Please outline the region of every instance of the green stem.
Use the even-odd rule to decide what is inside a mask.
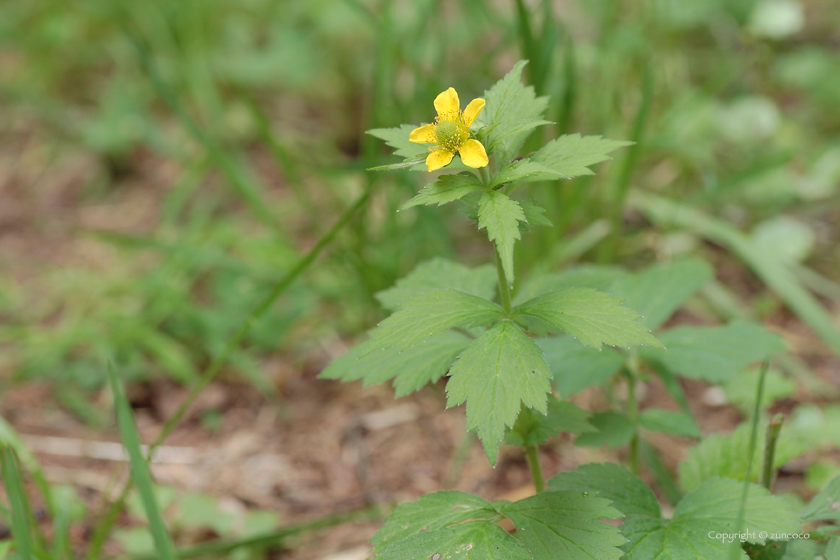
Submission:
[[[164,442],[204,388],[212,381],[242,340],[247,336],[253,326],[272,306],[279,297],[304,270],[309,267],[323,249],[347,223],[353,215],[367,203],[376,180],[371,179],[366,190],[351,207],[347,209],[335,224],[283,279],[278,282],[271,291],[255,308],[240,328],[193,386],[187,396],[173,415],[167,420],[158,436],[148,450],[147,461],[151,459],[154,450]],[[131,478],[125,484],[117,499],[108,511],[102,523],[93,535],[86,560],[97,559],[111,528],[123,506],[131,485]]]
[[[506,276],[498,250],[498,248],[495,249],[496,263],[498,276],[500,299],[503,308],[506,314],[510,314],[511,308],[511,299],[510,286],[507,280]]]
[[[545,488],[545,484],[539,458],[539,451],[537,445],[527,445],[525,448],[527,462],[529,467],[534,485],[537,493],[542,492]]]
[[[783,415],[777,414],[768,425],[765,446],[764,460],[762,473],[761,484],[768,490],[770,490],[774,479],[774,459],[777,441],[779,437],[783,421]]]
[[[487,187],[490,183],[491,178],[488,166],[484,166],[479,169],[480,178],[484,186]]]
[[[629,459],[631,470],[635,475],[639,476],[641,471],[639,448],[638,413],[638,404],[636,394],[636,383],[639,376],[639,361],[637,353],[631,349],[624,372],[627,378],[628,386],[626,409],[626,414],[628,419],[633,425],[634,434],[629,445]]]

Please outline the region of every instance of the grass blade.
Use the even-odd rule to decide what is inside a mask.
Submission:
[[[30,528],[33,524],[29,504],[25,494],[18,458],[14,450],[10,447],[4,444],[0,450],[0,466],[4,483],[10,504],[12,523],[12,533],[17,553],[21,560],[30,560],[35,558],[33,554],[34,544]]]
[[[804,288],[789,268],[771,254],[756,247],[747,235],[727,223],[684,205],[658,196],[635,192],[628,198],[628,203],[642,212],[652,221],[660,226],[675,226],[693,231],[711,241],[727,248],[750,267],[763,281],[774,292],[810,327],[840,356],[840,332],[834,324],[834,320],[814,296]]]
[[[161,512],[154,493],[153,482],[144,456],[141,448],[139,435],[134,422],[134,417],[129,403],[112,367],[108,367],[109,380],[114,398],[118,424],[123,443],[128,453],[132,479],[140,494],[152,534],[157,552],[157,557],[163,560],[174,560],[176,556],[175,549],[170,536],[164,524]]]

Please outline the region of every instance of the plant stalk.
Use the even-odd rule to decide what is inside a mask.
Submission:
[[[499,286],[500,301],[506,314],[510,314],[511,308],[511,299],[510,286],[507,280],[506,276],[498,250],[498,248],[495,248],[496,265],[497,269]]]
[[[537,445],[527,445],[525,448],[527,462],[530,470],[535,489],[537,493],[542,492],[545,488],[545,483],[539,459],[539,451]]]
[[[770,490],[775,476],[774,459],[777,441],[779,437],[784,418],[781,414],[777,414],[768,424],[767,431],[764,454],[764,460],[762,472],[761,484],[768,490]]]

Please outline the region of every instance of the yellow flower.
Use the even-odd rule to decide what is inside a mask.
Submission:
[[[480,98],[472,100],[461,113],[458,95],[455,89],[451,87],[436,97],[434,104],[438,114],[434,124],[424,125],[412,131],[409,138],[412,143],[434,143],[437,148],[428,148],[431,152],[425,161],[430,172],[450,164],[455,152],[459,153],[463,164],[473,168],[480,168],[488,165],[489,161],[484,147],[478,140],[471,138],[470,127],[485,105],[485,100]]]

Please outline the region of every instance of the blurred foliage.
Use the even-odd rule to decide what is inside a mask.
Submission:
[[[325,230],[363,187],[365,167],[389,162],[377,141],[361,132],[370,128],[430,120],[429,99],[452,84],[467,98],[478,95],[521,57],[531,59],[529,78],[539,93],[551,94],[545,138],[573,131],[637,140],[637,147],[598,174],[534,191],[555,228],[541,228],[516,256],[525,270],[557,268],[563,239],[620,208],[626,185],[676,198],[751,231],[757,244],[780,250],[787,261],[817,274],[824,292],[836,293],[835,229],[840,163],[840,61],[834,47],[840,6],[826,0],[714,0],[461,2],[382,0],[115,2],[82,0],[69,9],[53,0],[3,2],[0,6],[0,138],[7,146],[30,134],[57,153],[94,156],[75,202],[80,207],[119,200],[152,168],[170,166],[169,184],[147,186],[159,209],[141,235],[76,229],[68,243],[84,240],[108,246],[108,266],[51,267],[31,286],[15,282],[11,264],[0,263],[0,342],[16,342],[3,349],[2,360],[20,374],[90,391],[102,385],[108,360],[125,378],[140,380],[164,375],[188,384],[225,343],[269,285],[295,264],[310,238]],[[334,247],[254,330],[230,365],[267,394],[274,390],[260,363],[279,347],[300,356],[336,334],[354,334],[383,315],[372,296],[428,257],[460,255],[472,264],[482,262],[489,251],[452,209],[395,210],[423,186],[400,174],[382,179],[372,203],[334,242]],[[612,223],[615,251],[585,251],[581,260],[606,259],[632,266],[688,251],[722,264],[714,249],[653,229],[636,220]]]

